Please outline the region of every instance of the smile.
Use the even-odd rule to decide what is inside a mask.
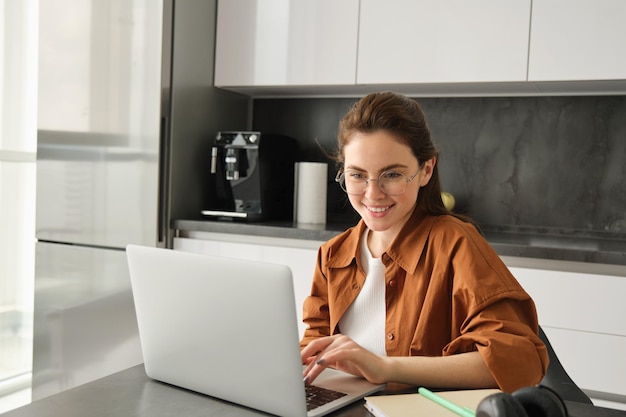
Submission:
[[[375,213],[381,213],[386,211],[390,209],[393,206],[378,207],[374,207],[366,206],[367,210],[372,212]]]

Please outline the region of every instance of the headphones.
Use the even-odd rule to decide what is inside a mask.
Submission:
[[[475,412],[476,417],[568,417],[568,413],[564,402],[557,393],[545,386],[538,385],[536,386],[526,387],[519,389],[512,393],[501,393],[493,394],[483,399],[479,404]]]

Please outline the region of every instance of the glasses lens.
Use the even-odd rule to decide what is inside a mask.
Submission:
[[[407,183],[407,178],[402,174],[394,172],[383,172],[376,182],[379,188],[386,194],[392,196],[400,195],[405,192]],[[337,177],[336,181],[339,182],[342,189],[349,194],[358,195],[365,193],[368,183],[373,180],[370,180],[360,174],[352,173],[342,173]]]
[[[366,188],[366,179],[356,175],[350,175],[346,176],[343,172],[339,178],[340,184],[343,190],[349,194],[359,195],[364,193]]]
[[[382,191],[386,194],[392,196],[400,195],[405,192],[406,188],[407,181],[405,176],[401,174],[392,172],[385,172],[379,177],[378,184]]]

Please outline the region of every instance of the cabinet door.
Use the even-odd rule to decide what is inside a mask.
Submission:
[[[623,397],[626,387],[626,360],[623,353],[626,348],[626,305],[623,301],[623,296],[626,292],[626,276],[617,276],[511,267],[511,271],[533,299],[536,305],[540,323],[565,369],[579,387],[584,389]]]
[[[526,81],[530,13],[530,0],[501,1],[497,0],[445,0],[441,1],[423,0],[361,0],[357,84],[467,82]]]
[[[218,4],[216,51],[215,85],[220,87],[237,86],[331,85],[355,83],[358,25],[358,0],[325,0],[307,1],[285,0],[222,0]]]
[[[626,337],[626,321],[622,319],[626,316],[626,305],[623,301],[623,294],[626,294],[626,276],[614,276],[584,273],[511,267],[510,270],[534,300],[538,311],[540,324],[546,326],[573,330],[582,332],[612,334]]]
[[[529,81],[576,80],[607,80],[626,79],[626,3],[622,0],[533,0],[532,27],[529,58]]]

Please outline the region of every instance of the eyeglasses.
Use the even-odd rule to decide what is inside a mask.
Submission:
[[[386,171],[381,174],[378,179],[371,179],[364,176],[358,171],[339,171],[334,181],[339,183],[344,191],[351,195],[360,195],[364,194],[370,181],[376,181],[382,192],[389,196],[396,196],[401,195],[406,191],[407,183],[411,182],[421,170],[418,170],[415,174],[410,177],[394,171]]]

